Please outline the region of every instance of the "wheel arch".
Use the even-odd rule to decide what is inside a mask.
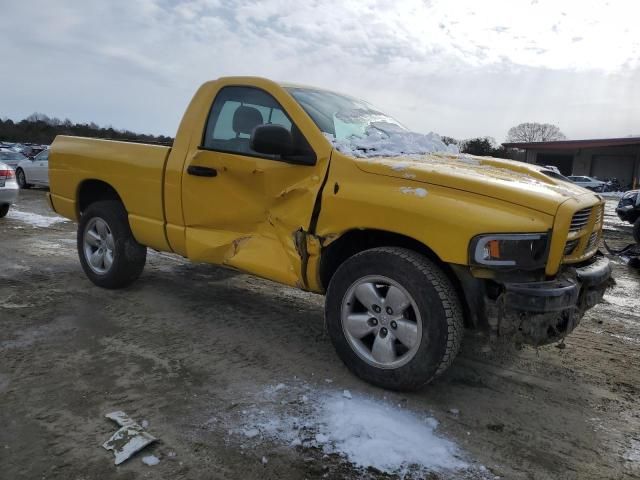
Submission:
[[[77,201],[76,205],[78,217],[94,202],[107,200],[114,200],[119,202],[124,205],[122,198],[114,187],[105,181],[97,179],[88,179],[81,182],[78,186],[76,196]]]
[[[424,255],[440,267],[450,280],[457,292],[463,306],[463,311],[466,327],[473,324],[470,313],[470,307],[461,281],[451,265],[445,262],[427,245],[409,236],[389,231],[374,229],[353,229],[344,233],[330,243],[322,250],[319,267],[319,277],[322,288],[326,291],[333,276],[341,264],[353,255],[372,248],[383,247],[399,247],[408,249]]]
[[[25,179],[25,183],[29,183],[27,181],[27,176],[25,171],[22,167],[18,166],[17,165],[15,169],[16,181],[17,179],[19,170],[23,174]]]

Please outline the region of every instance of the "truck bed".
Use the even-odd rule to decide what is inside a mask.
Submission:
[[[158,242],[158,238],[164,238],[163,182],[165,166],[172,147],[160,145],[67,136],[58,136],[52,144],[49,162],[49,172],[52,207],[60,214],[77,221],[81,206],[75,203],[82,188],[98,191],[102,182],[116,190],[127,210],[132,230],[139,242],[151,246]],[[156,239],[150,242],[151,237]]]

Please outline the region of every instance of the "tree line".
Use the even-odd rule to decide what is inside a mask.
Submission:
[[[111,126],[101,127],[93,122],[87,123],[74,123],[68,119],[63,120],[40,113],[34,113],[18,123],[8,118],[0,119],[0,141],[23,143],[50,144],[57,135],[66,135],[121,140],[137,141],[151,143],[169,144],[173,142],[173,137],[159,135],[141,134],[127,130],[115,129]]]
[[[530,122],[526,122],[515,126],[509,129],[507,136],[507,142],[511,143],[526,142],[539,142],[565,140],[566,137],[557,126],[551,124]],[[463,140],[459,140],[452,137],[444,136],[442,139],[446,145],[454,144],[458,146],[460,152],[473,155],[486,156],[490,156],[500,158],[517,158],[517,153],[512,149],[508,149],[498,144],[493,137],[479,137]]]

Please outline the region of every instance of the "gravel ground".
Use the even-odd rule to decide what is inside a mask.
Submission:
[[[258,478],[394,478],[373,469],[361,469],[312,441],[291,446],[259,421],[302,417],[324,396],[348,390],[352,395],[386,403],[397,409],[438,419],[437,434],[456,443],[470,469],[456,473],[438,471],[417,475],[428,478],[581,479],[640,478],[640,300],[639,274],[619,262],[614,265],[617,284],[605,297],[605,302],[590,311],[562,348],[552,346],[486,353],[475,335],[467,335],[460,355],[446,375],[421,393],[391,394],[355,379],[338,360],[323,329],[322,298],[218,267],[188,263],[179,257],[150,252],[144,274],[136,284],[124,291],[106,291],[93,286],[84,276],[76,256],[74,223],[51,221],[43,190],[23,191],[17,206],[0,225],[0,477],[8,479]],[[161,440],[119,467],[101,445],[116,429],[103,415],[114,410],[124,410],[134,419],[148,422],[148,430]],[[607,208],[606,239],[616,246],[631,242],[630,228],[616,219],[611,204]],[[141,459],[154,454],[161,462],[150,467]]]

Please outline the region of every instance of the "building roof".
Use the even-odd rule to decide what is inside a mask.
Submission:
[[[586,148],[606,147],[617,146],[640,145],[640,137],[624,137],[622,138],[611,138],[595,139],[573,140],[550,141],[542,142],[515,142],[511,143],[507,142],[501,144],[506,148],[530,149],[551,150],[572,150]]]

